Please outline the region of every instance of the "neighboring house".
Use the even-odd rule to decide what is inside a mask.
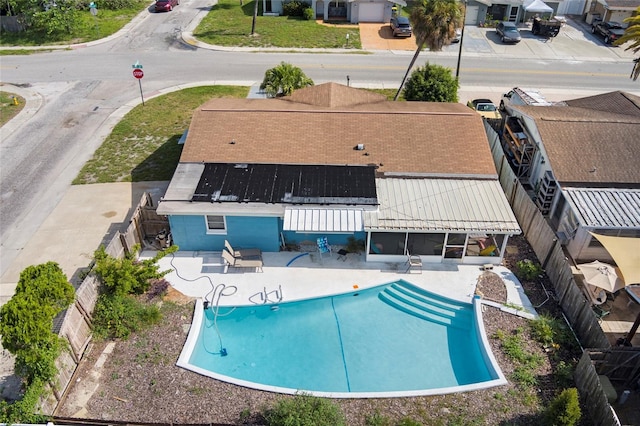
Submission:
[[[499,184],[481,116],[463,105],[455,103],[391,102],[381,95],[332,83],[297,90],[289,97],[270,99],[212,99],[194,112],[179,164],[156,212],[168,216],[174,242],[183,250],[220,251],[226,238],[235,246],[257,247],[265,251],[277,251],[297,246],[314,248],[318,237],[326,235],[331,245],[346,245],[350,236],[363,241],[367,260],[386,261],[404,261],[408,253],[418,255],[426,262],[501,263],[509,236],[521,231]]]
[[[464,22],[468,25],[474,25],[483,23],[490,20],[517,22],[526,22],[534,16],[539,15],[545,17],[560,15],[580,15],[584,9],[585,0],[568,0],[552,1],[532,0],[470,0],[467,4],[467,10]]]
[[[611,261],[611,256],[589,232],[594,232],[602,235],[640,238],[640,97],[618,91],[567,101],[551,106],[523,106],[507,105],[508,116],[505,121],[502,140],[506,155],[521,181],[530,191],[542,213],[547,215],[560,240],[575,261],[588,261],[592,260]]]
[[[316,13],[316,18],[326,21],[347,21],[351,23],[368,22],[389,22],[392,15],[392,7],[395,5],[406,6],[405,0],[349,0],[339,1],[317,0],[308,0],[306,1]],[[282,5],[287,1],[277,0],[262,0],[264,13],[266,15],[273,14],[277,15],[282,14],[283,9]]]
[[[635,15],[637,8],[640,7],[640,0],[587,0],[583,12],[584,17],[587,23],[591,24],[595,20],[609,21],[618,22],[624,25],[624,19]]]

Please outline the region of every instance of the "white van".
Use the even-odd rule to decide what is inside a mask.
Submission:
[[[555,103],[548,101],[545,98],[541,93],[539,89],[529,88],[523,88],[515,87],[507,93],[503,95],[500,104],[499,109],[504,112],[506,104],[519,105],[548,106],[554,105]]]

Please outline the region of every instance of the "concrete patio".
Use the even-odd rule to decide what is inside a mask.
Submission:
[[[348,254],[343,259],[336,253],[320,256],[319,252],[263,252],[263,272],[258,272],[253,268],[229,268],[226,274],[220,252],[178,252],[160,260],[161,270],[172,269],[165,277],[175,289],[190,297],[211,299],[214,288],[221,285],[237,287],[224,290],[219,302],[220,306],[237,306],[266,303],[278,303],[345,293],[402,280],[407,281],[426,290],[460,301],[471,302],[478,279],[483,272],[479,265],[439,264],[423,263],[422,271],[413,269],[407,273],[407,263],[365,262],[364,254]],[[524,307],[520,315],[535,316],[535,311],[516,277],[505,267],[496,265],[492,271],[501,277],[507,289],[507,304]],[[145,252],[142,257],[151,257],[153,252]]]

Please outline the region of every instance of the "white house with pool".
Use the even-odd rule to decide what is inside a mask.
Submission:
[[[328,83],[299,90],[287,97],[272,99],[212,99],[194,111],[179,163],[165,195],[159,202],[157,213],[168,216],[174,243],[183,251],[222,251],[226,239],[235,247],[255,247],[264,252],[315,249],[317,239],[325,237],[332,247],[347,247],[350,237],[361,241],[366,262],[404,262],[408,255],[419,256],[422,263],[501,264],[509,236],[521,233],[498,180],[481,117],[464,105],[455,103],[393,102],[378,94],[333,83]]]

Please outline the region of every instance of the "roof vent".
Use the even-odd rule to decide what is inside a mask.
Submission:
[[[354,148],[354,150],[364,150],[365,148],[364,144],[357,144]]]

